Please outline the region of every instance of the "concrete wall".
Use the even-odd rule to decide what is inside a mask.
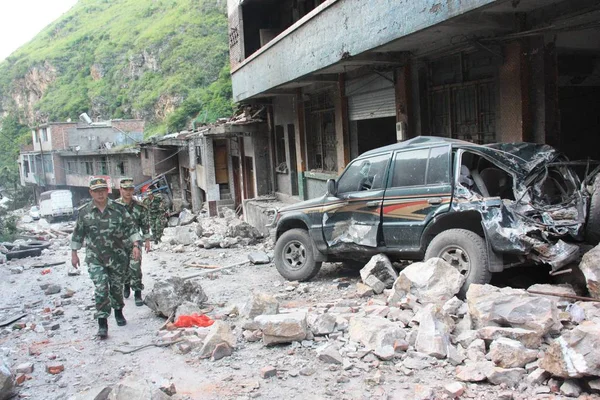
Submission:
[[[63,124],[53,124],[48,126],[49,133],[51,137],[51,145],[54,150],[61,150],[68,149],[69,145],[69,132],[72,132],[76,127],[76,123],[67,123]]]
[[[203,148],[203,177],[205,184],[201,188],[206,192],[206,201],[216,201],[220,200],[219,186],[216,182],[214,161],[214,154],[213,139],[209,137],[202,138]],[[202,178],[198,177],[199,181]]]
[[[271,178],[271,167],[269,147],[269,134],[267,125],[263,124],[258,132],[254,133],[252,137],[254,150],[254,168],[256,184],[256,190],[255,192],[257,196],[265,195],[271,193],[273,185]]]
[[[288,29],[278,38],[269,43],[242,63],[232,74],[233,97],[235,101],[242,101],[270,89],[299,78],[310,73],[333,65],[348,55],[353,56],[383,45],[407,35],[426,28],[499,0],[449,0],[442,2],[438,0],[398,0],[394,1],[386,0],[328,0]]]
[[[110,147],[115,146],[133,144],[142,140],[143,138],[143,132],[138,132],[124,133],[114,129],[110,126],[100,126],[88,125],[90,126],[77,127],[77,129],[69,131],[69,146],[80,146],[80,151],[85,151],[96,150],[108,142]]]
[[[256,228],[263,236],[268,237],[269,233],[269,229],[266,225],[271,223],[276,213],[275,203],[270,201],[246,200],[243,203],[244,220],[248,223]]]
[[[314,198],[319,197],[326,193],[327,189],[327,179],[329,178],[324,176],[324,174],[320,174],[319,178],[314,178],[310,176],[310,173],[307,173],[305,178],[306,182],[307,194],[307,199],[311,199]],[[328,177],[330,178],[336,178],[335,174]]]
[[[520,42],[513,42],[508,44],[504,48],[504,63],[500,66],[498,83],[499,89],[499,102],[498,107],[499,115],[496,138],[497,142],[516,142],[524,140],[525,123],[524,118],[525,107],[524,100],[524,95],[522,87],[524,78],[522,72],[522,47]]]

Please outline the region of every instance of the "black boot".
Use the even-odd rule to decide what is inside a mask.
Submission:
[[[115,318],[116,322],[118,326],[122,326],[126,325],[127,322],[124,316],[123,317],[122,309],[117,310],[117,309],[114,310]]]
[[[136,306],[143,306],[144,304],[144,302],[142,298],[141,292],[140,290],[136,290],[135,292],[134,290],[134,297]]]
[[[98,321],[99,328],[97,334],[97,336],[101,339],[106,339],[108,335],[108,326],[107,319],[105,318],[99,318]]]
[[[124,286],[123,293],[124,298],[129,298],[130,294],[130,286],[129,284],[125,284]]]

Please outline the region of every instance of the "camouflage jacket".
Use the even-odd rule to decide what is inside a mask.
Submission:
[[[163,215],[166,211],[166,207],[162,195],[156,193],[151,201],[150,197],[146,197],[143,202],[146,207],[151,215]]]
[[[141,229],[143,239],[151,239],[149,221],[149,217],[146,206],[132,198],[130,205],[125,203],[121,197],[116,202],[124,206],[138,226],[138,233]]]
[[[85,239],[87,247],[85,261],[89,264],[96,264],[108,267],[121,267],[129,258],[126,241],[133,242],[141,240],[139,233],[132,218],[123,206],[109,199],[104,212],[100,212],[92,201],[80,208],[76,224],[71,241],[71,250],[80,250]]]

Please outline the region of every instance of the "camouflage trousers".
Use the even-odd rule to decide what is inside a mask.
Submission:
[[[154,240],[158,241],[161,239],[165,225],[166,225],[166,218],[162,215],[151,215],[150,218],[150,225],[152,233],[152,236]]]
[[[140,291],[144,289],[142,281],[141,258],[137,261],[133,259],[132,250],[129,253],[129,259],[126,267],[124,271],[123,284],[129,284],[132,291]]]
[[[97,264],[88,264],[88,272],[90,277],[94,284],[95,289],[94,293],[96,310],[95,317],[96,319],[109,317],[111,313],[111,308],[117,310],[122,309],[124,305],[123,296],[123,269],[102,266]]]

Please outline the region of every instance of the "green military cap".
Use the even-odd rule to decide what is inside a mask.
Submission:
[[[120,188],[124,189],[129,188],[135,188],[135,186],[132,178],[124,177],[126,178],[121,178],[120,183]]]
[[[91,190],[95,190],[103,188],[108,188],[107,182],[105,178],[99,177],[92,177],[90,180],[89,185],[89,189]]]

